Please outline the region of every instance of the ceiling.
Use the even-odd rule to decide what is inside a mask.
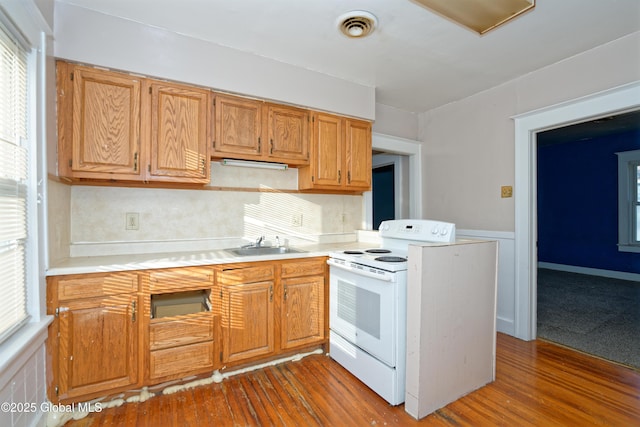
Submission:
[[[640,0],[537,0],[534,9],[481,36],[431,12],[411,0],[211,0],[57,0],[175,32],[376,88],[376,102],[411,112],[422,112],[490,88],[553,63],[640,30]],[[369,11],[377,17],[378,26],[372,35],[363,39],[350,39],[338,31],[336,21],[341,14],[356,9]]]
[[[537,138],[538,144],[543,145],[570,142],[585,141],[627,132],[640,132],[640,110],[603,117],[538,133]]]

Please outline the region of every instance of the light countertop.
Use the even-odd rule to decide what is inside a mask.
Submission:
[[[250,256],[236,256],[223,249],[204,251],[142,254],[77,257],[68,258],[51,266],[45,275],[50,276],[138,270],[196,266],[230,263],[305,258],[320,256],[326,256],[331,251],[351,249],[364,249],[378,246],[372,243],[362,242],[348,242],[346,243],[327,243],[303,246],[296,246],[295,249],[305,251],[296,253]]]

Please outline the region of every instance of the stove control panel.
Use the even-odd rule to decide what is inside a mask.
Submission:
[[[456,238],[455,235],[455,224],[445,222],[430,220],[390,220],[381,222],[379,229],[380,237],[388,239],[402,239],[416,241],[443,243],[454,243]]]

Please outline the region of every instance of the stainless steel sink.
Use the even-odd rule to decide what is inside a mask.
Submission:
[[[225,250],[239,256],[250,256],[269,255],[278,254],[299,253],[306,252],[301,250],[295,249],[288,247],[278,247],[253,246],[249,247],[235,248],[225,249]]]

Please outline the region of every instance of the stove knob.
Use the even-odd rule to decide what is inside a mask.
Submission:
[[[431,233],[435,235],[437,235],[439,231],[437,226],[436,226],[432,228]]]
[[[444,236],[448,234],[448,230],[445,228],[443,228],[440,233],[440,235]]]

